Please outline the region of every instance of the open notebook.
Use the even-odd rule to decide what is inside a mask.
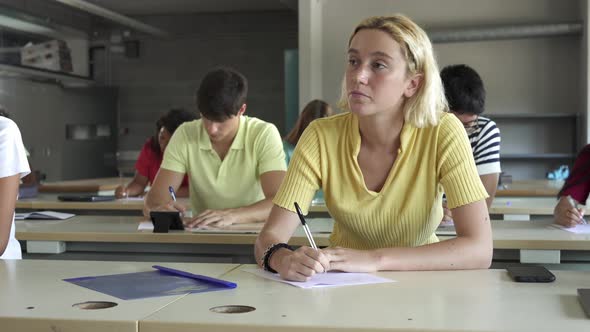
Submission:
[[[75,216],[75,214],[57,212],[53,211],[36,211],[38,212],[20,213],[15,213],[15,219],[18,220],[32,219],[45,220],[64,220]]]

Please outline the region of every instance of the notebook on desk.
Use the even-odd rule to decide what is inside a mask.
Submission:
[[[53,211],[37,211],[39,212],[21,213],[15,213],[15,220],[26,220],[24,219],[31,220],[63,220],[71,218],[75,216],[75,214],[57,212]]]
[[[89,195],[61,195],[57,197],[59,201],[76,202],[93,202],[110,201],[115,201],[115,196],[90,195]]]

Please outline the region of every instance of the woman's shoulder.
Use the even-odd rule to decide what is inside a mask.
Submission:
[[[454,134],[459,133],[463,133],[465,130],[462,123],[456,116],[452,114],[447,112],[443,112],[440,117],[438,124],[431,128],[436,128],[439,134],[446,135],[453,133]]]
[[[339,114],[333,115],[329,117],[320,118],[315,120],[310,123],[310,127],[313,127],[317,129],[321,129],[322,131],[326,131],[335,130],[341,132],[343,127],[350,123],[353,119],[353,114],[350,112],[345,112]]]

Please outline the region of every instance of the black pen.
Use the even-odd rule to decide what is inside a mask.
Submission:
[[[318,249],[313,238],[310,230],[306,222],[299,206],[297,202],[294,202],[294,205],[299,218],[306,235],[310,244],[312,248],[317,250]]]

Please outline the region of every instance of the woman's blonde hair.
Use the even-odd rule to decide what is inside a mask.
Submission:
[[[408,75],[422,74],[422,80],[415,94],[406,100],[403,106],[405,121],[419,128],[437,125],[442,112],[447,111],[448,108],[437,64],[433,52],[432,45],[426,33],[420,27],[407,17],[400,14],[390,16],[376,16],[365,19],[355,28],[349,40],[349,47],[353,38],[359,30],[372,29],[383,31],[390,35],[400,46],[407,65]],[[341,96],[338,105],[341,109],[349,110],[345,79],[343,79]]]

